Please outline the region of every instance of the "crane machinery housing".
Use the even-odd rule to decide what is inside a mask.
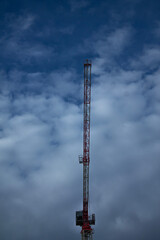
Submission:
[[[83,210],[79,211],[76,211],[76,225],[82,227],[81,234],[82,240],[92,240],[93,232],[93,228],[92,230],[91,225],[95,225],[95,214],[90,215],[89,217],[88,211],[89,191],[89,174],[90,154],[90,117],[91,97],[91,63],[92,62],[87,59],[85,63],[84,64],[84,98],[83,119],[83,156],[79,156],[79,163],[83,163]]]

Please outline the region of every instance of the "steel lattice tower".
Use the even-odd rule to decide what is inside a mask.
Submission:
[[[93,230],[90,225],[95,225],[95,214],[90,215],[89,217],[88,211],[89,191],[89,173],[90,153],[90,116],[91,96],[91,63],[88,59],[84,64],[84,102],[83,123],[83,156],[79,156],[79,162],[84,164],[83,165],[83,211],[77,211],[76,214],[76,225],[82,226],[81,234],[82,238],[82,240],[92,240]]]

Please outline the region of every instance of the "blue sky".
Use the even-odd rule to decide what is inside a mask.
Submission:
[[[90,212],[96,214],[95,234],[94,239],[125,240],[132,239],[159,240],[160,236],[159,224],[160,218],[159,204],[160,200],[159,178],[160,164],[160,83],[159,79],[160,71],[160,49],[159,45],[160,37],[160,1],[127,0],[115,1],[87,1],[83,0],[53,1],[0,1],[0,140],[0,239],[5,240],[11,239],[16,240],[60,239],[68,238],[72,240],[80,238],[80,228],[75,226],[75,210],[82,210],[82,169],[78,162],[78,155],[82,153],[83,87],[83,63],[88,57],[92,62],[92,95],[91,118],[91,150],[90,183]]]

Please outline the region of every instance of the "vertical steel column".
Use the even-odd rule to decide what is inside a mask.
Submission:
[[[89,172],[90,152],[90,113],[91,93],[91,64],[87,59],[86,62],[84,65],[84,110],[83,129],[83,222],[82,231],[85,230],[91,230],[91,228],[89,224],[88,214],[88,210],[89,190]]]
[[[81,239],[84,240],[92,240],[93,234],[93,230],[90,225],[95,225],[95,214],[93,214],[89,217],[88,211],[89,191],[89,174],[90,154],[90,115],[91,95],[91,63],[88,59],[84,64],[84,103],[83,124],[83,157],[79,156],[79,163],[83,163],[83,210],[79,211],[76,211],[76,225],[82,227],[81,234]]]
[[[93,237],[92,230],[88,232],[85,231],[81,232],[81,240],[93,240]]]

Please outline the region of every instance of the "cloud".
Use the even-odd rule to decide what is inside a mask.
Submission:
[[[124,28],[116,29],[112,32],[108,34],[107,35],[105,31],[103,32],[102,33],[100,39],[99,36],[95,45],[95,51],[101,56],[105,56],[109,54],[109,56],[113,55],[115,56],[120,54],[124,49],[125,46],[126,48],[130,35],[130,29],[125,27]]]
[[[148,47],[145,49],[144,50],[142,55],[136,59],[131,62],[131,66],[135,68],[148,68],[148,70],[150,69],[157,68],[159,66],[160,58],[160,50],[158,46],[154,46],[152,47]]]
[[[105,28],[103,28],[100,32],[100,33],[96,34],[94,44],[93,42],[93,47],[94,51],[97,56],[98,57],[94,58],[93,65],[93,72],[94,74],[98,74],[102,73],[108,68],[113,68],[116,66],[115,62],[117,58],[121,56],[124,52],[124,50],[128,47],[132,34],[132,30],[128,27],[123,27],[125,28],[120,28],[116,29],[109,33],[108,34]]]
[[[1,95],[1,114],[2,119],[1,124],[1,134],[0,145],[1,157],[0,161],[1,165],[1,196],[7,196],[7,200],[1,199],[1,209],[3,224],[1,231],[2,238],[8,238],[12,236],[13,239],[27,239],[28,235],[37,239],[46,233],[49,237],[54,236],[53,223],[57,230],[60,222],[68,217],[69,210],[73,211],[69,203],[72,197],[72,191],[69,186],[72,183],[75,175],[73,169],[78,167],[77,161],[75,161],[80,144],[79,136],[81,135],[79,128],[81,116],[81,112],[75,104],[67,103],[60,98],[53,95],[48,98],[44,95],[36,96],[30,96],[18,95],[14,101],[10,100],[8,96]],[[55,210],[60,208],[62,203],[65,198],[65,203],[62,214],[57,217],[58,213]],[[38,228],[42,225],[46,226],[42,231]],[[9,110],[14,108],[14,117]],[[9,231],[4,229],[7,223]],[[10,206],[6,212],[6,205]],[[54,214],[48,214],[51,210]],[[51,224],[46,224],[49,220]],[[18,231],[18,226],[22,228]],[[62,188],[65,184],[65,189]],[[64,189],[61,191],[58,189]]]
[[[43,65],[45,61],[49,61],[51,57],[55,54],[54,50],[51,46],[47,46],[37,39],[37,41],[35,41],[36,34],[37,30],[36,32],[33,27],[35,23],[36,16],[34,15],[29,14],[27,15],[21,15],[17,17],[15,16],[8,20],[7,25],[8,31],[6,31],[1,40],[1,53],[2,62],[9,62],[13,65],[19,64],[19,66],[32,64],[35,63],[43,63]]]
[[[92,156],[95,166],[94,172],[92,176],[92,188],[93,200],[96,195],[93,209],[95,209],[97,216],[97,224],[96,231],[99,231],[96,235],[104,239],[104,235],[114,239],[118,238],[123,239],[127,239],[128,237],[140,239],[144,237],[150,240],[156,231],[155,236],[158,240],[159,232],[156,227],[150,228],[146,236],[144,232],[147,226],[153,226],[159,217],[159,211],[157,212],[158,205],[157,198],[160,199],[160,193],[157,187],[159,163],[158,159],[160,154],[159,148],[160,144],[159,138],[159,134],[156,133],[159,128],[158,123],[160,119],[159,110],[159,95],[157,91],[160,90],[157,76],[159,75],[159,68],[148,73],[147,66],[157,67],[160,58],[152,56],[158,56],[158,47],[154,46],[154,52],[149,48],[144,50],[145,54],[139,55],[135,64],[128,70],[122,69],[115,61],[116,53],[119,55],[124,52],[127,45],[124,37],[123,44],[120,44],[119,51],[111,51],[111,55],[108,49],[103,47],[103,41],[98,49],[99,55],[94,63],[100,63],[92,70],[96,75],[94,78],[95,84],[92,89],[93,102],[92,103],[92,117],[93,121],[92,130]],[[108,70],[105,65],[108,59],[108,55],[111,56],[110,63],[113,67]],[[107,53],[105,56],[105,48]],[[107,230],[103,231],[104,227]],[[112,50],[112,44],[110,46]]]
[[[1,73],[0,109],[1,113],[0,124],[0,206],[1,238],[6,240],[37,239],[44,238],[51,239],[76,238],[81,230],[75,226],[75,211],[82,209],[82,170],[78,163],[77,156],[82,153],[82,143],[83,99],[82,86],[83,82],[76,69],[72,68],[61,68],[57,70],[47,71],[24,71],[15,67],[7,72],[4,68]],[[159,187],[159,169],[160,143],[159,132],[160,112],[159,95],[160,89],[159,78],[158,53],[159,49],[156,45],[145,47],[141,54],[137,54],[137,61],[131,59],[128,67],[123,67],[117,59],[122,57],[128,46],[129,42],[134,36],[132,28],[124,26],[120,28],[110,30],[105,27],[95,34],[89,41],[86,39],[84,49],[89,46],[88,53],[92,52],[93,56],[92,65],[92,94],[91,117],[91,135],[90,212],[96,213],[95,237],[103,239],[129,239],[159,239],[160,234],[158,224],[160,218],[159,209],[160,194]],[[26,57],[30,48],[29,56],[41,57],[40,50],[42,45],[33,45],[24,48]],[[29,30],[32,25],[28,24],[25,31]],[[146,67],[152,64],[152,72]],[[13,44],[17,50],[16,40]],[[23,45],[20,40],[20,50]],[[44,51],[48,48],[44,46]]]
[[[12,19],[11,18],[12,22],[9,22],[9,26],[12,30],[13,31],[17,33],[17,34],[21,34],[23,32],[24,34],[24,31],[28,31],[32,26],[34,23],[36,18],[35,15],[28,14],[26,15],[20,15],[18,18]]]

